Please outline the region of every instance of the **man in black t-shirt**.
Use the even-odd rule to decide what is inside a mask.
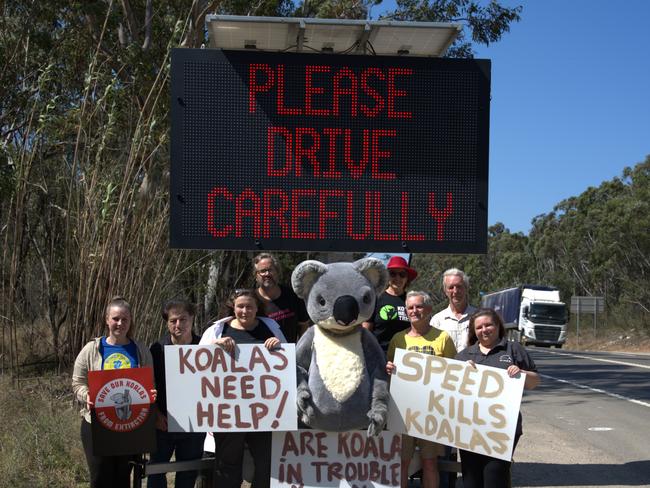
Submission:
[[[288,342],[295,343],[311,323],[304,303],[294,292],[291,288],[278,284],[279,272],[277,262],[271,254],[263,253],[256,256],[253,260],[253,264],[257,286],[256,291],[264,306],[264,315],[276,321],[279,325]]]

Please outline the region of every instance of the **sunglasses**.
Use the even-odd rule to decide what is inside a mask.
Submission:
[[[253,296],[254,294],[253,290],[244,288],[240,289],[235,289],[232,293],[230,297],[231,301],[242,296]]]
[[[406,271],[389,271],[389,275],[392,277],[398,276],[397,277],[405,278],[408,276]]]

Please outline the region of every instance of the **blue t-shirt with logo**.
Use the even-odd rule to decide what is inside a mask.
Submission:
[[[138,367],[137,345],[132,341],[125,345],[111,345],[106,341],[106,337],[102,337],[100,346],[100,350],[102,355],[102,369],[105,370],[119,369],[134,368]]]

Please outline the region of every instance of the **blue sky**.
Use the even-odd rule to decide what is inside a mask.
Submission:
[[[537,215],[550,212],[555,204],[621,174],[624,168],[642,161],[650,152],[650,0],[627,0],[620,2],[605,0],[535,0],[515,2],[501,0],[507,6],[522,5],[521,21],[513,25],[501,41],[492,45],[475,47],[476,57],[492,59],[492,90],[490,140],[489,225],[501,222],[512,231],[529,233],[531,220]],[[385,2],[372,12],[374,18],[393,2]]]

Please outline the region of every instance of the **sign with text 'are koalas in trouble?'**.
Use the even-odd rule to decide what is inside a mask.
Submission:
[[[267,431],[282,430],[295,430],[297,426],[295,344],[282,344],[280,348],[269,351],[263,345],[251,344],[241,344],[236,346],[235,354],[230,354],[217,345],[165,346],[165,363],[167,394],[168,426],[169,432]]]
[[[391,431],[404,432],[413,436],[508,461],[511,461],[516,428],[524,383],[524,375],[511,379],[505,370],[481,365],[474,367],[465,362],[398,349],[395,354],[396,371],[391,377],[388,427]]]
[[[293,432],[274,432],[272,444],[271,479],[271,488],[290,488],[294,487],[309,488],[331,487],[350,488],[384,488],[400,486],[400,468],[401,434],[385,431],[375,437],[369,437],[365,431],[337,432],[327,432],[315,430],[302,430]]]

